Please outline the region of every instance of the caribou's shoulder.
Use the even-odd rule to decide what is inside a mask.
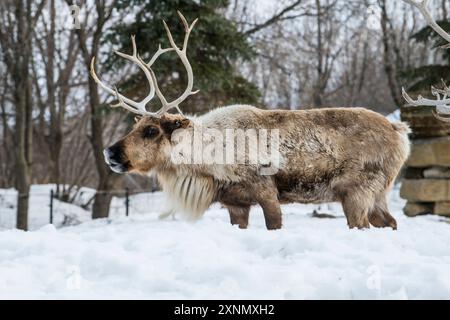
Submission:
[[[211,125],[222,124],[232,124],[247,119],[249,120],[260,114],[262,110],[250,105],[231,105],[229,106],[219,107],[212,110],[207,113],[196,118],[195,120],[198,124],[202,124],[207,126]]]

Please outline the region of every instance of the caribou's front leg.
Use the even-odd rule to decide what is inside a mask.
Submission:
[[[252,184],[248,187],[252,188],[255,199],[262,208],[264,214],[266,226],[268,230],[273,230],[282,228],[282,214],[278,197],[278,191],[273,181],[270,177],[266,177],[258,183]]]
[[[228,208],[230,216],[230,220],[232,225],[239,225],[240,230],[241,229],[246,229],[248,225],[249,217],[250,206],[241,207],[235,206],[228,206]]]

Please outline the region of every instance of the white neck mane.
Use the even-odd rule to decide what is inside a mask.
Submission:
[[[203,177],[184,174],[185,175],[180,175],[174,172],[168,172],[166,173],[157,173],[158,179],[162,186],[168,198],[169,211],[182,213],[190,220],[199,219],[212,203],[215,196],[218,185],[211,177]]]

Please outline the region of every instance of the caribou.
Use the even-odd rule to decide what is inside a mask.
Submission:
[[[300,110],[267,110],[248,105],[235,105],[216,108],[200,116],[184,116],[179,104],[198,91],[193,91],[193,71],[187,56],[188,41],[197,19],[189,24],[182,14],[178,12],[185,29],[184,41],[181,48],[176,45],[167,23],[163,23],[170,45],[167,49],[160,47],[149,61],[145,62],[138,53],[135,36],[131,38],[133,51],[131,55],[117,52],[119,56],[136,64],[145,75],[149,86],[147,97],[138,102],[124,96],[114,87],[109,86],[100,80],[95,71],[95,59],[92,60],[91,74],[99,86],[115,97],[118,102],[114,107],[120,107],[140,116],[130,133],[104,151],[105,161],[113,171],[120,173],[131,172],[156,175],[169,200],[167,213],[180,212],[193,219],[197,219],[214,203],[218,202],[228,209],[231,223],[245,229],[248,225],[250,208],[256,204],[262,207],[267,229],[280,229],[282,225],[281,203],[308,203],[341,202],[349,228],[390,227],[396,230],[397,224],[388,209],[388,194],[398,173],[409,154],[408,126],[401,122],[390,122],[384,116],[364,108],[331,108]],[[183,139],[211,129],[216,133],[234,132],[231,141],[246,139],[239,136],[239,132],[256,132],[257,138],[268,132],[277,132],[269,148],[273,156],[265,157],[255,162],[248,161],[255,148],[259,150],[266,142],[252,143],[225,153],[230,159],[243,153],[245,161],[214,161],[174,161],[174,155],[188,149],[196,154],[195,139]],[[160,89],[152,66],[161,55],[169,52],[176,53],[187,72],[187,86],[183,93],[171,102],[166,99]],[[161,108],[155,112],[147,111],[147,104],[156,95],[161,103]]]

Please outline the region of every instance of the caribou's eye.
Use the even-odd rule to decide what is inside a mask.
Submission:
[[[155,127],[148,127],[144,129],[143,134],[143,138],[149,139],[152,138],[156,137],[159,133],[159,129]]]

